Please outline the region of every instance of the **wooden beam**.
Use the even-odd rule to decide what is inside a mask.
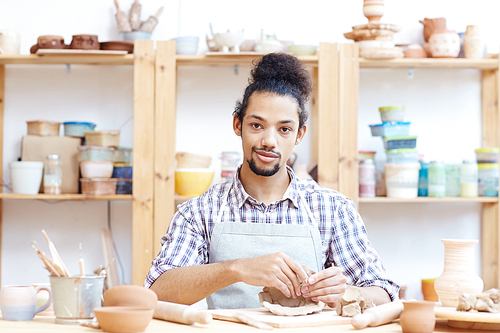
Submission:
[[[321,119],[318,125],[318,136],[319,140],[318,149],[318,183],[323,186],[338,190],[339,125],[338,121],[339,107],[338,109],[339,91],[338,87],[339,83],[338,77],[339,73],[338,50],[337,52],[338,45],[329,43],[320,43],[318,65],[318,119]]]
[[[5,65],[0,65],[0,166],[3,166],[3,142],[4,120],[5,93]],[[1,285],[2,250],[1,252],[2,246],[2,230],[3,208],[3,202],[4,201],[0,200],[0,286]],[[3,168],[0,167],[0,179],[3,179]],[[0,192],[3,192],[3,188],[1,191]]]
[[[498,236],[499,204],[498,203],[483,203],[482,212],[481,242],[481,261],[482,271],[481,275],[484,282],[484,291],[493,288],[498,288],[499,284],[498,277]]]
[[[155,69],[154,48],[152,40],[136,40],[134,48],[134,145],[133,163],[134,167],[133,182],[133,210],[132,233],[132,284],[142,285],[153,258],[153,198],[154,168],[153,164],[154,156],[154,85]]]
[[[338,121],[339,125],[338,129],[339,145],[339,191],[351,199],[358,205],[358,191],[357,132],[358,112],[359,78],[359,49],[357,44],[340,44],[339,71],[339,77],[341,84],[339,84],[339,116]]]
[[[165,234],[175,210],[175,150],[176,116],[176,99],[177,95],[176,82],[176,60],[175,41],[158,41],[156,49],[155,120],[155,153],[154,170],[155,174],[154,183],[154,203],[154,253],[157,254],[161,248],[160,239]]]
[[[318,129],[319,125],[318,114],[319,81],[318,77],[319,75],[317,67],[312,69],[312,76],[313,84],[314,88],[311,101],[311,109],[310,118],[309,122],[311,123],[312,131],[310,135],[312,136],[312,164],[318,163],[318,152],[319,140]]]
[[[482,100],[482,147],[498,147],[500,140],[500,133],[498,123],[499,123],[498,104],[498,88],[497,84],[498,80],[498,70],[482,70],[482,90],[481,94]]]

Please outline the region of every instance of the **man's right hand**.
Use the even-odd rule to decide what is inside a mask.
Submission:
[[[295,298],[301,295],[300,288],[300,280],[304,281],[309,277],[299,264],[284,253],[279,252],[277,253],[258,257],[243,259],[237,259],[233,261],[233,268],[238,276],[238,280],[247,284],[255,286],[273,287],[281,291],[287,297],[291,297]]]

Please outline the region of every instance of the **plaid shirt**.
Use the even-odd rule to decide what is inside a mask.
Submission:
[[[335,265],[340,268],[347,279],[347,284],[363,287],[372,286],[379,286],[388,292],[392,300],[397,299],[399,285],[388,279],[380,258],[368,239],[364,224],[353,202],[345,196],[336,191],[322,187],[312,180],[296,178],[293,172],[289,169],[291,181],[283,198],[268,205],[258,202],[246,193],[238,177],[239,171],[232,180],[213,186],[201,196],[189,200],[178,206],[178,210],[172,218],[168,231],[162,238],[162,249],[154,260],[145,280],[144,286],[149,288],[160,275],[171,268],[205,264],[209,263],[208,252],[215,220],[224,199],[231,210],[225,210],[221,220],[229,223],[241,218],[241,222],[256,223],[311,224],[306,208],[299,206],[299,190],[303,194],[317,222],[322,242],[322,260],[325,268]],[[234,209],[239,212],[234,215]]]

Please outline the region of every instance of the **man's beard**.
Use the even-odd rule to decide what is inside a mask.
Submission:
[[[256,164],[254,159],[253,158],[249,160],[247,160],[247,161],[252,172],[257,175],[267,177],[275,175],[279,170],[280,169],[279,162],[279,161],[275,164],[274,168],[270,169],[264,169],[258,168]]]

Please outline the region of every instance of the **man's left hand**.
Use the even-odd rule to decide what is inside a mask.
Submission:
[[[325,303],[331,308],[335,308],[340,297],[346,290],[346,278],[338,267],[333,266],[312,275],[305,281],[301,288],[301,292],[304,297],[309,297],[316,302],[321,301]]]

